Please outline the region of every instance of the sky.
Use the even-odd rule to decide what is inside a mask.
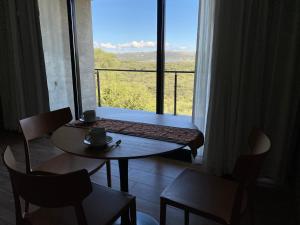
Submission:
[[[93,30],[94,46],[99,47],[107,51],[118,52],[156,51],[156,46],[157,0],[93,0],[92,3]],[[196,39],[198,20],[198,4],[199,0],[166,0],[166,19],[165,42],[166,50],[181,51],[195,51],[196,45]]]

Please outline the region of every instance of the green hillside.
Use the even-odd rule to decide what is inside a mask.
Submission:
[[[122,72],[100,71],[101,91],[101,106],[107,106],[150,111],[155,111],[156,97],[156,72]],[[132,53],[130,53],[131,58],[111,53],[108,53],[100,49],[94,49],[95,59],[95,68],[123,69],[142,70],[156,70],[156,65],[155,61],[149,59],[149,54],[143,54],[147,56],[144,60],[142,55],[138,55],[141,60],[137,61],[137,57]],[[191,115],[192,111],[193,81],[194,77],[193,74],[182,74],[178,73],[177,90],[177,114]],[[174,103],[174,73],[165,73],[165,113],[173,113]],[[194,59],[192,61],[190,55],[184,62],[180,56],[177,63],[174,56],[172,62],[167,62],[165,66],[167,71],[168,70],[194,71]]]

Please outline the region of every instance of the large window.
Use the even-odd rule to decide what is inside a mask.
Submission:
[[[74,97],[77,110],[79,115],[83,109],[89,108],[91,104],[85,104],[86,98],[100,106],[107,106],[152,111],[158,113],[166,113],[192,115],[192,104],[197,25],[198,0],[98,0],[88,1],[90,6],[77,5],[82,1],[66,0],[71,6],[77,4],[75,11],[69,10],[69,23],[76,26],[70,26],[70,40],[73,78],[75,77]],[[91,74],[91,68],[93,72],[93,85],[89,86],[90,80],[84,84],[81,73]],[[92,59],[83,55],[92,55],[89,46],[93,46],[94,54],[94,63]],[[81,19],[76,22],[79,10]],[[89,19],[91,23],[84,23],[85,19]],[[86,67],[85,73],[80,67]],[[94,98],[90,97],[92,92]]]

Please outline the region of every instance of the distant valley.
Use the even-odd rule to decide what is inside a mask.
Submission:
[[[155,62],[156,60],[156,52],[129,52],[125,53],[115,53],[118,59],[122,61],[151,62]],[[187,62],[194,61],[195,59],[195,52],[179,51],[167,51],[165,55],[165,61],[168,62]]]
[[[155,113],[156,107],[156,72],[143,72],[143,70],[151,70],[155,71],[156,67],[156,52],[141,52],[119,53],[106,52],[101,49],[97,48],[94,51],[95,68],[120,69],[132,70],[133,71],[100,71],[100,79],[101,105],[105,106],[150,111]],[[177,73],[178,77],[177,84],[177,114],[186,115],[192,115],[194,76],[194,72],[189,73]],[[195,68],[194,53],[190,52],[166,51],[166,57],[165,70],[180,71],[194,71]],[[165,113],[174,113],[174,92],[175,78],[174,73],[165,73],[164,106]],[[135,72],[134,70],[142,70]]]

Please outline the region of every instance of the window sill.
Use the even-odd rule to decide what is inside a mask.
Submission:
[[[110,107],[97,107],[96,109],[96,113],[98,117],[102,118],[122,120],[128,121],[145,123],[161,125],[166,126],[170,126],[184,128],[197,128],[193,125],[192,121],[192,116],[178,115],[175,116],[171,114],[157,114],[153,112],[149,112],[140,110],[134,110],[118,108]]]

